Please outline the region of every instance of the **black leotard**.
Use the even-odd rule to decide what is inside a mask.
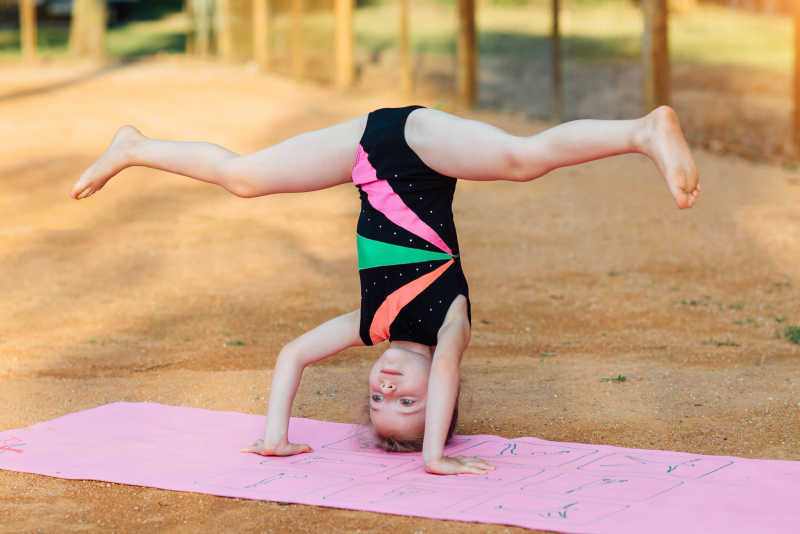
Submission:
[[[437,344],[437,335],[449,306],[458,294],[463,294],[467,299],[469,315],[468,285],[461,266],[452,209],[456,178],[443,175],[428,167],[407,144],[404,133],[406,119],[412,111],[423,106],[409,106],[401,108],[382,108],[369,113],[364,133],[360,141],[352,172],[353,181],[360,191],[362,206],[357,228],[357,235],[361,289],[361,313],[360,336],[366,345],[372,345],[384,340],[406,340],[432,346]]]

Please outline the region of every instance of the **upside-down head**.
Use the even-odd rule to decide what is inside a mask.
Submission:
[[[422,449],[427,401],[428,382],[431,366],[430,357],[405,348],[390,347],[378,359],[372,367],[369,377],[369,418],[376,438],[376,444],[379,448],[394,452],[418,451]],[[447,436],[448,441],[455,428],[458,412],[458,400],[456,402]]]

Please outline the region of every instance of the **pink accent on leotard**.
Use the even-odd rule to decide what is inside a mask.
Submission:
[[[369,162],[363,147],[359,144],[352,173],[353,182],[361,187],[366,194],[371,205],[386,216],[392,222],[432,244],[448,254],[452,255],[452,251],[434,229],[423,221],[405,204],[401,198],[391,187],[387,181],[377,177],[375,168]]]
[[[374,314],[370,327],[370,338],[374,345],[389,338],[391,326],[401,309],[415,298],[430,285],[453,264],[455,260],[451,259],[436,269],[421,276],[402,286],[387,296]]]

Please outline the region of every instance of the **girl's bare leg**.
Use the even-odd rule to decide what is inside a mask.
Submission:
[[[349,121],[326,128],[298,135],[271,147],[246,155],[240,155],[216,144],[207,142],[173,141],[148,138],[133,126],[125,125],[118,130],[106,152],[81,175],[71,190],[73,198],[85,198],[103,187],[108,180],[125,168],[138,165],[167,171],[221,186],[237,196],[251,197],[274,193],[318,190],[350,181],[357,145],[365,126],[366,114]]]
[[[692,207],[700,191],[697,172],[693,157],[681,130],[677,116],[670,106],[660,106],[642,118],[627,120],[597,120],[585,119],[566,122],[530,137],[518,137],[479,121],[463,119],[437,110],[417,110],[410,115],[406,127],[407,142],[428,165],[443,174],[469,180],[503,180],[528,181],[539,177],[554,169],[623,153],[640,153],[646,155],[656,164],[679,208]]]

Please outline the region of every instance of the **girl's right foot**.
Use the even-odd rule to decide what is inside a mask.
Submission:
[[[133,147],[146,137],[139,130],[130,125],[123,125],[117,132],[105,153],[82,174],[71,190],[71,196],[76,199],[86,198],[103,187],[107,181],[122,170],[130,165],[130,155]]]
[[[636,142],[638,149],[653,161],[664,178],[679,208],[688,208],[694,205],[701,191],[698,174],[693,157],[681,129],[677,115],[670,106],[662,105],[652,111],[644,117],[643,126],[639,131]]]

